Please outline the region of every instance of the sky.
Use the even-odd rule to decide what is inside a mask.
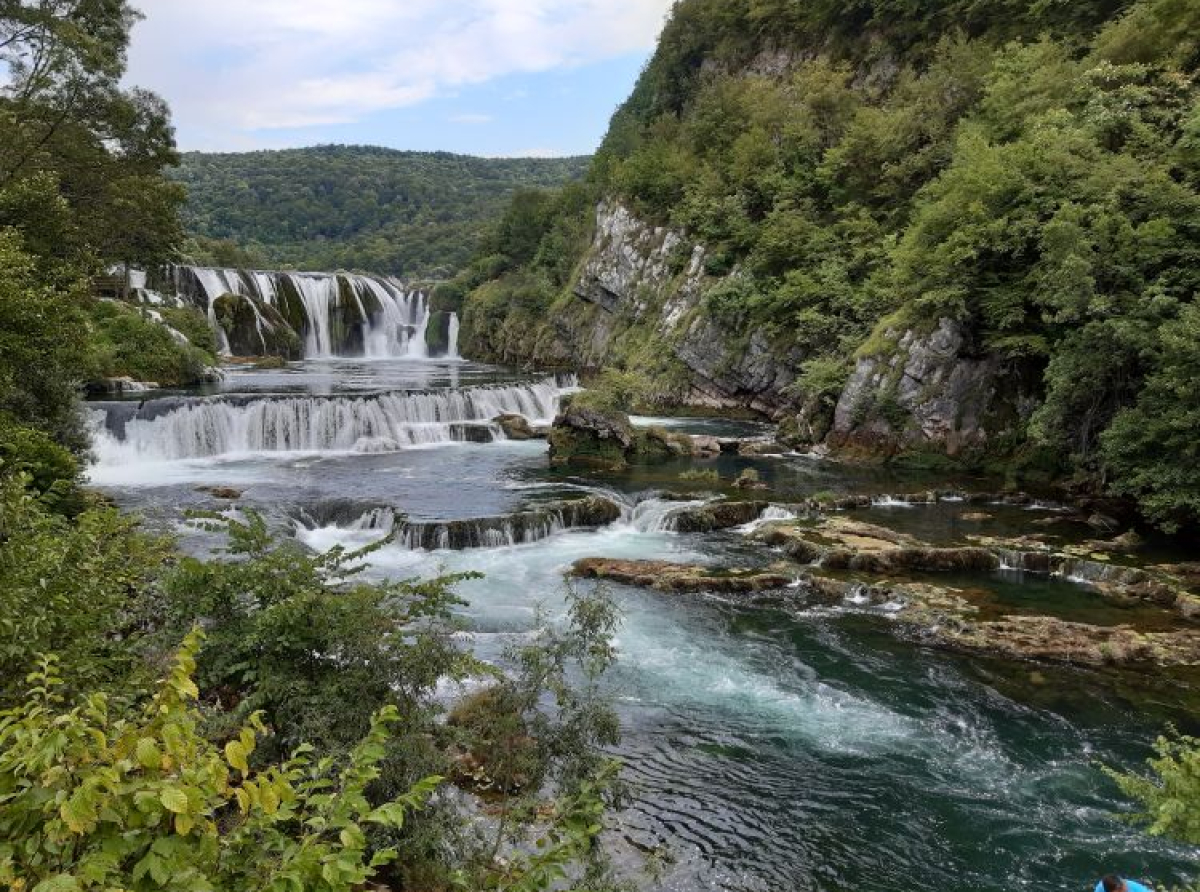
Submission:
[[[181,150],[239,151],[339,143],[368,144],[415,150],[442,150],[488,156],[556,156],[592,153],[601,140],[613,111],[628,95],[659,34],[672,0],[133,0],[145,17],[133,30],[127,82],[156,91],[170,103]]]

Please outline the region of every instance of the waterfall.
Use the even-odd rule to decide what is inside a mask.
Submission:
[[[327,526],[327,520],[333,520],[333,528],[353,532],[376,532],[391,534],[396,545],[406,550],[459,550],[506,547],[538,542],[570,529],[595,529],[609,525],[621,517],[622,510],[616,503],[601,497],[591,496],[582,499],[550,503],[541,507],[508,515],[459,520],[418,522],[402,520],[392,508],[370,508],[349,522],[340,518],[342,505],[335,505],[331,512],[318,508],[301,511],[296,519],[297,533],[302,536]]]
[[[460,359],[458,351],[458,345],[460,322],[457,313],[451,313],[448,325],[448,345],[446,358],[451,359]]]
[[[426,339],[431,312],[427,296],[420,292],[406,291],[401,284],[392,280],[383,280],[365,276],[350,277],[354,290],[372,296],[381,309],[374,318],[368,318],[366,334],[364,338],[364,354],[370,358],[397,358],[424,359],[428,354]]]
[[[425,445],[453,442],[488,442],[505,438],[503,432],[491,419],[504,414],[521,414],[538,424],[549,423],[557,411],[561,390],[553,377],[534,384],[482,387],[433,392],[395,392],[366,397],[219,397],[197,400],[151,400],[139,405],[110,405],[93,413],[96,454],[100,465],[126,465],[141,461],[169,461],[263,452],[384,452]]]
[[[334,355],[331,321],[331,312],[338,296],[337,278],[327,276],[287,275],[288,279],[298,292],[304,308],[305,324],[303,332],[306,358],[326,358]]]
[[[209,324],[217,339],[218,353],[224,357],[231,354],[228,336],[216,318],[215,301],[225,293],[240,293],[228,283],[225,270],[196,267],[181,267],[176,269],[176,291],[183,293],[185,289],[181,282],[180,273],[184,270],[190,271],[200,285],[205,303],[204,307]]]
[[[427,359],[427,331],[433,311],[426,293],[407,289],[397,280],[360,274],[247,271],[225,268],[181,266],[172,269],[177,294],[188,297],[204,310],[217,337],[222,354],[230,355],[230,339],[218,322],[214,303],[225,294],[239,295],[253,310],[263,353],[268,352],[265,330],[284,323],[281,318],[291,319],[295,327],[297,311],[301,318],[298,330],[306,359],[356,355],[377,359]],[[457,319],[453,319],[450,356],[457,359]],[[298,296],[300,307],[283,308],[285,294]],[[280,312],[268,315],[263,312],[267,306]]]

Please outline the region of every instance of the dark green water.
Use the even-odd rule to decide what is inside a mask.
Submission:
[[[1113,817],[1124,806],[1096,763],[1136,766],[1149,755],[1149,742],[1169,720],[1191,729],[1195,679],[1095,673],[999,663],[926,650],[896,636],[886,618],[839,610],[796,614],[702,597],[680,597],[618,586],[613,592],[625,614],[618,639],[621,661],[611,680],[626,733],[621,749],[633,798],[619,817],[618,837],[669,858],[654,887],[666,890],[916,890],[1087,889],[1107,870],[1172,882],[1186,877],[1198,853],[1144,837]],[[400,508],[418,519],[462,518],[515,511],[530,502],[595,486],[627,494],[655,488],[710,489],[677,479],[689,462],[590,479],[547,470],[544,443],[432,443],[416,448],[376,453],[269,450],[125,464],[118,448],[95,477],[120,500],[170,526],[183,507],[207,504],[198,483],[244,487],[244,500],[284,517],[292,509],[341,500]],[[472,645],[483,658],[496,658],[507,644],[536,630],[538,607],[561,619],[564,609],[561,574],[576,558],[599,556],[738,563],[772,559],[734,532],[707,537],[666,534],[633,511],[625,521],[599,531],[561,533],[533,544],[459,552],[413,552],[391,545],[374,556],[373,574],[401,577],[471,569],[487,576],[464,586]],[[508,380],[513,376],[474,366],[352,365],[343,373],[330,365],[235,378],[234,388],[265,400],[273,393],[360,393],[400,386],[443,388]],[[901,492],[949,483],[933,477],[902,477],[798,457],[755,459],[725,457],[712,464],[729,480],[746,467],[758,468],[781,502],[822,492]],[[1108,623],[1132,616],[1065,581],[1003,575],[947,580],[978,588],[978,597],[998,612],[1044,612]],[[996,506],[988,522],[963,522],[961,506],[878,508],[860,514],[938,542],[960,541],[971,530],[999,536],[1027,530],[1042,513]],[[304,532],[313,546],[362,542],[373,534],[343,524]],[[146,421],[145,438],[200,437],[206,430],[173,423],[169,414]],[[952,481],[985,490],[989,481]]]

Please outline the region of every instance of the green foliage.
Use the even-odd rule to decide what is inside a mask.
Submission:
[[[1060,452],[1080,478],[1138,499],[1146,513],[1170,528],[1199,520],[1187,461],[1167,470],[1133,434],[1151,410],[1170,428],[1146,423],[1189,455],[1179,437],[1192,420],[1183,374],[1165,370],[1164,337],[1200,289],[1200,126],[1197,0],[1106,0],[1066,4],[991,0],[920,4],[897,0],[796,3],[785,0],[685,0],[676,4],[654,57],[611,125],[588,179],[597,196],[618,200],[650,222],[670,225],[706,247],[699,316],[729,334],[731,363],[756,340],[800,372],[788,393],[807,417],[827,420],[847,372],[847,357],[894,353],[905,332],[930,333],[949,318],[964,335],[963,358],[992,357],[1011,371],[990,428],[1013,433],[993,442],[1013,457]],[[670,363],[630,364],[650,346],[664,355],[673,347],[652,312],[615,336],[606,362],[657,377],[676,374]],[[860,422],[881,418],[897,430],[907,423],[907,412],[886,396],[860,404]],[[537,331],[573,331],[579,319],[555,302]],[[490,302],[491,331],[504,329],[504,301]],[[492,295],[486,282],[474,295]]]
[[[393,850],[370,851],[366,831],[373,825],[396,828],[429,797],[441,778],[429,777],[387,803],[372,807],[366,788],[378,777],[389,729],[400,720],[394,707],[379,711],[364,738],[339,765],[329,758],[313,758],[311,747],[301,747],[285,762],[252,769],[248,761],[267,729],[255,715],[221,749],[200,734],[201,720],[192,674],[202,634],[187,636],[168,675],[140,714],[127,718],[114,714],[107,696],[95,694],[68,710],[59,690],[65,684],[59,662],[47,657],[30,677],[30,697],[24,704],[0,714],[0,796],[6,805],[0,818],[0,879],[14,889],[65,890],[100,889],[272,889],[349,890],[358,888],[397,856]]]
[[[1200,305],[1184,306],[1178,319],[1163,325],[1158,332],[1158,344],[1144,385],[1133,404],[1120,411],[1102,437],[1102,454],[1116,491],[1136,498],[1147,516],[1169,530],[1200,521],[1200,456],[1196,433],[1200,428]]]
[[[27,475],[29,487],[43,500],[53,500],[74,491],[74,486],[80,476],[80,468],[75,456],[41,430],[20,424],[12,416],[0,413],[0,475],[13,477]]]
[[[4,579],[4,597],[0,599],[0,705],[13,704],[23,691],[21,681],[34,667],[35,654],[54,652],[73,692],[126,682],[140,671],[138,644],[146,618],[145,607],[152,599],[170,552],[166,541],[140,533],[135,521],[107,508],[86,511],[73,520],[51,511],[46,499],[27,488],[28,479],[19,475],[0,474],[0,579]]]
[[[849,376],[851,369],[845,357],[817,357],[806,362],[802,367],[802,373],[795,385],[796,389],[812,400],[830,407],[834,407]]]
[[[587,389],[571,396],[572,405],[582,407],[592,408],[604,413],[630,413],[634,406],[641,401],[646,391],[646,385],[642,378],[635,373],[613,369],[606,369],[596,378],[588,382]]]
[[[492,846],[479,871],[463,877],[468,888],[518,890],[546,889],[566,878],[569,863],[584,867],[580,889],[603,889],[611,885],[603,852],[595,840],[603,828],[603,812],[616,790],[617,765],[602,751],[618,742],[621,733],[617,717],[601,687],[601,678],[617,659],[613,638],[620,617],[615,605],[604,589],[569,591],[567,626],[547,625],[539,643],[514,648],[506,655],[514,670],[500,678],[482,700],[460,714],[460,726],[486,747],[483,760],[489,784],[498,794],[499,818]],[[536,826],[547,805],[538,795],[548,783],[558,794],[549,827]],[[504,861],[497,863],[496,856],[504,850]]]
[[[157,309],[165,323],[185,336],[191,345],[202,351],[210,357],[216,357],[218,350],[216,339],[204,313],[193,307],[161,307]]]
[[[290,750],[305,740],[328,750],[342,750],[366,733],[373,713],[388,703],[415,717],[440,677],[458,677],[474,668],[474,662],[451,642],[450,609],[460,603],[451,589],[463,576],[424,581],[367,584],[357,580],[366,557],[385,543],[351,553],[339,547],[315,556],[293,539],[273,536],[262,517],[250,511],[242,520],[213,515],[196,520],[205,530],[226,537],[228,559],[182,559],[164,583],[163,621],[169,638],[203,620],[209,636],[199,656],[198,682],[202,689],[220,698],[230,712],[224,721],[240,722],[252,713],[261,712],[276,731],[277,746]]]
[[[1192,845],[1200,844],[1200,739],[1180,734],[1172,729],[1168,735],[1159,737],[1154,748],[1157,755],[1148,761],[1150,775],[1120,772],[1106,767],[1105,772],[1117,783],[1123,793],[1138,803],[1145,811],[1132,815],[1134,820],[1145,825],[1149,833],[1156,836],[1165,836]]]
[[[215,364],[214,356],[194,343],[180,344],[164,326],[144,317],[139,309],[117,302],[94,301],[89,309],[92,331],[91,343],[93,374],[106,377],[129,376],[140,381],[152,381],[164,386],[175,386],[195,383],[203,379],[207,367]],[[213,335],[206,323],[201,326],[193,312],[183,310],[174,312],[168,319],[167,312],[163,314],[164,321],[180,321],[198,337],[199,343],[208,346],[213,344]]]
[[[59,0],[6,3],[0,13],[0,64],[8,68],[5,86],[0,92],[0,177],[0,227],[11,226],[22,231],[50,274],[64,266],[75,272],[94,272],[113,262],[156,263],[168,258],[180,235],[177,214],[183,190],[162,178],[162,168],[176,158],[167,108],[152,92],[121,87],[129,31],[138,15],[124,0],[105,2],[70,2]]]
[[[21,238],[13,231],[0,228],[0,342],[0,410],[18,421],[31,424],[47,432],[59,442],[78,449],[83,441],[76,411],[77,401],[75,387],[80,378],[79,357],[86,352],[87,331],[81,310],[82,300],[76,292],[60,290],[40,284],[35,259],[24,250]]]
[[[238,260],[235,266],[296,267],[306,269],[359,269],[405,276],[444,276],[462,269],[485,242],[489,223],[501,214],[508,199],[521,188],[558,186],[583,174],[588,159],[484,159],[440,153],[405,152],[358,146],[324,146],[315,148],[238,154],[185,153],[173,176],[189,190],[182,220],[194,240],[188,249],[200,261]],[[231,244],[245,246],[246,255],[231,250]]]

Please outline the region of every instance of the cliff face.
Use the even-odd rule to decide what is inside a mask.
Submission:
[[[880,455],[912,449],[944,451],[951,455],[981,450],[1011,430],[1013,422],[1028,414],[1032,401],[1013,387],[1016,370],[993,355],[973,355],[968,331],[946,318],[930,333],[902,329],[886,331],[884,351],[859,360],[838,400],[832,419],[820,419],[794,387],[806,356],[798,349],[772,340],[761,326],[739,331],[724,326],[707,311],[704,298],[726,279],[705,273],[706,248],[677,231],[645,223],[618,201],[605,201],[597,208],[595,235],[571,290],[571,301],[559,307],[549,323],[555,334],[552,348],[531,349],[528,359],[572,363],[591,370],[606,367],[633,342],[655,342],[668,351],[685,376],[674,396],[683,404],[708,408],[750,409],[778,420],[793,419],[799,442],[824,443],[833,449]]]
[[[706,247],[688,240],[682,232],[645,223],[619,202],[605,201],[597,207],[595,236],[571,290],[573,298],[588,308],[568,307],[554,322],[567,346],[566,355],[577,357],[585,368],[600,368],[635,342],[658,345],[668,352],[682,373],[672,397],[684,404],[714,408],[750,409],[777,418],[786,412],[792,401],[786,389],[795,381],[801,356],[773,344],[761,327],[735,331],[721,325],[705,309],[705,297],[723,279],[706,274]]]
[[[1022,371],[992,354],[971,355],[969,334],[961,324],[942,318],[934,330],[923,334],[915,330],[888,330],[884,337],[887,346],[882,353],[859,360],[837,403],[828,445],[836,449],[882,454],[911,450],[944,452],[951,456],[985,450],[998,439],[1015,432],[1016,423],[1027,419],[1035,403],[1033,395],[1022,392]]]

